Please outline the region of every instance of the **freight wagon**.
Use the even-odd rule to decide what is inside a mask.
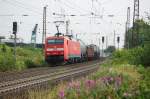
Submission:
[[[87,46],[87,51],[86,49],[87,53],[87,58],[89,61],[92,60],[98,59],[100,56],[100,50],[98,46],[93,44],[91,44]]]

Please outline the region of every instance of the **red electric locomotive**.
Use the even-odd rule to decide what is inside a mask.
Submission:
[[[67,36],[58,36],[57,35],[50,37],[46,38],[45,47],[45,60],[49,63],[54,63],[69,62],[76,62],[82,59],[82,54],[80,42]]]

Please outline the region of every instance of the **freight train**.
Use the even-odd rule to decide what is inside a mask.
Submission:
[[[92,44],[87,46],[82,40],[72,38],[71,36],[58,35],[54,35],[56,36],[47,37],[45,41],[45,61],[52,64],[61,63],[74,63],[86,61],[91,60],[98,59],[100,55],[99,47],[95,46],[97,45]]]

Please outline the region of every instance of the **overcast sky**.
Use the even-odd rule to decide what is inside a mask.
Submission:
[[[18,32],[17,36],[24,39],[24,42],[26,42],[30,43],[31,38],[31,34],[35,24],[39,25],[38,29],[37,38],[37,43],[41,43],[42,31],[42,19],[43,7],[47,5],[47,30],[48,36],[56,34],[56,30],[55,26],[54,21],[63,20],[70,20],[69,32],[70,31],[72,30],[74,35],[78,34],[78,38],[82,39],[84,42],[88,44],[93,43],[98,44],[98,39],[104,36],[108,38],[108,45],[112,45],[113,44],[114,30],[116,33],[116,37],[120,35],[121,39],[120,47],[123,46],[124,41],[125,23],[126,21],[127,7],[131,7],[131,21],[133,18],[133,1],[135,0],[0,0],[0,36],[4,36],[9,37],[12,33],[12,23],[13,21],[17,21],[19,23]],[[145,11],[150,13],[150,0],[140,0],[140,16],[141,18],[145,18],[146,14],[144,13]],[[61,23],[60,27],[60,31],[65,34],[65,25]],[[61,16],[54,15],[51,13],[70,15],[77,15],[75,16],[66,16],[65,18]],[[92,18],[91,12],[98,16],[93,17]],[[108,17],[108,15],[114,15],[114,17]],[[27,16],[22,16],[24,15],[29,15]]]

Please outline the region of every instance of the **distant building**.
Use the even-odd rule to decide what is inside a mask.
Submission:
[[[10,38],[7,38],[3,36],[0,36],[0,43],[14,43],[14,39],[12,35],[11,34]],[[16,38],[16,42],[19,43],[23,43],[23,39],[21,38]]]
[[[0,36],[0,44],[1,44],[3,39],[5,39],[5,37],[4,36]]]
[[[0,42],[5,43],[14,43],[14,39],[8,38],[10,39],[4,39]],[[16,43],[23,43],[23,39],[19,38],[17,38],[16,41]]]

